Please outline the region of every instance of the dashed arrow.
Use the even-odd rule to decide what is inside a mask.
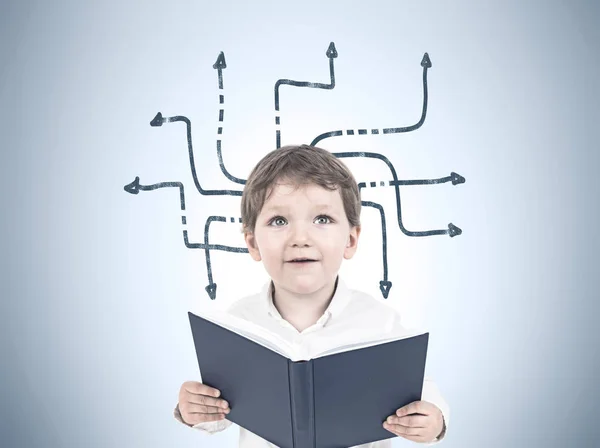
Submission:
[[[425,120],[426,116],[428,101],[427,72],[432,65],[428,54],[426,52],[422,58],[421,65],[423,69],[422,81],[423,85],[423,98],[422,113],[419,121],[415,124],[410,126],[402,127],[378,129],[360,129],[356,130],[352,129],[346,130],[346,135],[368,135],[385,134],[404,133],[413,131],[421,127]],[[313,147],[319,142],[327,138],[335,137],[344,135],[344,130],[337,130],[321,134],[314,139],[311,143]]]
[[[223,89],[223,87],[222,70],[226,68],[227,66],[225,60],[224,53],[221,51],[216,61],[213,65],[213,69],[217,69],[218,73],[218,75],[219,89]]]
[[[451,237],[462,234],[462,230],[451,223],[448,226],[448,230],[413,231],[410,231],[405,228],[402,221],[401,204],[397,174],[392,164],[384,155],[375,153],[363,152],[344,152],[340,153],[331,153],[339,158],[361,157],[378,159],[386,163],[392,174],[396,198],[396,204],[398,224],[400,229],[405,235],[415,237],[438,235],[443,235],[447,234]],[[358,188],[362,188],[360,183]]]

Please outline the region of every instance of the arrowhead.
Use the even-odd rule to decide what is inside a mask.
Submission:
[[[458,174],[454,172],[451,172],[452,184],[455,185],[463,183],[465,183],[465,178]]]
[[[459,228],[455,226],[451,223],[449,223],[448,226],[448,233],[450,237],[453,237],[462,234],[462,229]]]
[[[162,126],[164,120],[162,115],[159,111],[156,116],[154,118],[150,123],[151,126],[154,127],[158,127]]]
[[[330,58],[337,58],[338,56],[334,42],[331,42],[326,53],[327,57]]]
[[[430,59],[428,53],[425,53],[421,62],[421,66],[424,67],[431,68],[432,66],[431,60]]]
[[[139,192],[139,178],[140,177],[136,176],[135,180],[129,184],[125,185],[124,188],[125,191],[131,194],[138,194]]]
[[[224,69],[227,67],[224,55],[223,51],[222,53],[221,51],[215,63],[213,66],[214,69]]]
[[[385,299],[387,299],[389,292],[392,286],[392,282],[384,280],[383,280],[379,282],[380,284],[380,289],[382,294]]]
[[[209,296],[211,300],[215,300],[216,294],[217,285],[216,283],[212,283],[205,287],[205,289]]]

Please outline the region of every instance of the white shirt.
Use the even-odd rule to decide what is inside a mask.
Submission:
[[[231,314],[259,325],[277,334],[294,345],[296,349],[302,352],[310,359],[313,353],[321,353],[327,350],[362,341],[381,339],[393,333],[409,334],[408,330],[401,326],[399,313],[392,307],[360,291],[348,289],[339,276],[337,287],[329,306],[316,323],[300,332],[280,315],[272,300],[272,282],[266,283],[259,293],[245,297],[231,304],[227,310]],[[422,392],[422,400],[432,403],[442,411],[447,429],[449,421],[449,407],[440,394],[436,385],[425,377]],[[239,448],[278,448],[274,444],[239,426]],[[209,435],[227,428],[233,423],[225,418],[219,421],[205,422],[194,425],[193,428]],[[396,437],[391,431],[390,438],[349,448],[391,448],[391,438]],[[177,406],[174,413],[175,418],[185,424],[182,420]],[[443,436],[428,445],[436,444],[443,439]]]

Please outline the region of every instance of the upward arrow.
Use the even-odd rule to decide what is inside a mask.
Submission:
[[[421,62],[421,66],[425,68],[431,68],[432,66],[432,65],[431,61],[427,52],[426,52],[423,57],[422,61]]]
[[[326,52],[326,56],[329,58],[337,58],[338,56],[334,42],[331,42]]]
[[[221,52],[220,53],[214,65],[213,63],[213,68],[218,70],[218,77],[219,89],[223,89],[223,84],[222,69],[224,69],[227,67],[226,64],[224,54],[225,53]]]
[[[215,63],[213,66],[214,69],[223,69],[227,67],[224,55],[225,54],[221,51]]]

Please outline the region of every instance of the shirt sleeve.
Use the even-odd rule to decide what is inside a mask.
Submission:
[[[434,441],[426,444],[427,446],[436,444],[440,442],[444,439],[449,422],[449,406],[443,398],[436,384],[430,379],[426,377],[424,381],[422,393],[422,401],[426,401],[433,404],[441,410],[444,423],[442,432]]]
[[[191,428],[196,429],[208,434],[213,434],[224,430],[228,428],[232,423],[232,422],[226,419],[222,420],[212,421],[206,422],[202,422],[195,425],[190,425],[183,421],[179,408],[179,405],[177,404],[174,410],[174,418],[183,424]]]

